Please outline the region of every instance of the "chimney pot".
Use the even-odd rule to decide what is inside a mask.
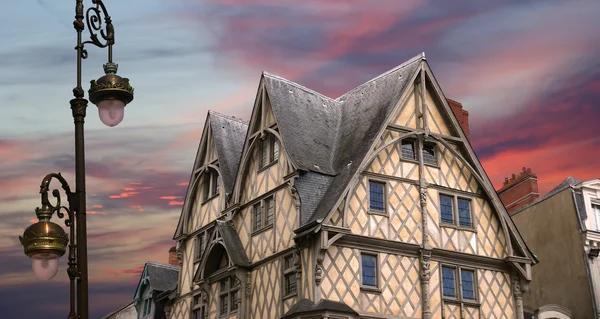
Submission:
[[[175,246],[174,246],[169,249],[169,256],[168,263],[171,265],[175,266],[179,266],[177,251]]]
[[[515,174],[511,174],[511,178],[505,178],[504,185],[498,194],[507,211],[511,213],[528,204],[533,202],[539,198],[537,179],[535,178],[524,178],[530,175],[535,177],[536,175],[532,172],[531,168],[522,167],[522,172]]]

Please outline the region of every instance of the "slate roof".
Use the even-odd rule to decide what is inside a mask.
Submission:
[[[419,55],[397,67],[367,82],[336,99],[332,99],[280,77],[264,72],[263,77],[268,96],[275,115],[286,151],[297,168],[309,172],[301,175],[295,183],[302,203],[301,218],[304,224],[321,220],[332,210],[372,145],[384,122],[399,102],[402,94],[420,65],[423,55]]]
[[[312,312],[330,311],[338,313],[347,313],[352,314],[358,316],[357,312],[343,302],[338,302],[324,299],[320,300],[316,305],[311,300],[307,299],[302,299],[291,307],[289,311],[284,314],[281,318],[284,319],[298,314]]]
[[[216,222],[218,230],[222,237],[226,249],[233,264],[246,267],[250,265],[250,263],[246,254],[243,246],[237,232],[229,226],[225,221],[217,220]]]
[[[244,143],[248,128],[248,124],[238,119],[227,116],[213,111],[209,111],[209,116],[214,140],[219,161],[219,167],[221,171],[223,184],[226,193],[231,194],[233,190],[237,171],[241,157]]]
[[[164,291],[174,289],[176,286],[178,281],[179,267],[163,264],[151,262],[146,262],[146,268],[151,286],[154,291]]]

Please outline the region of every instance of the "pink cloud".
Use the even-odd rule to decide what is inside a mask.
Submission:
[[[185,203],[182,201],[169,201],[169,206],[181,206]]]

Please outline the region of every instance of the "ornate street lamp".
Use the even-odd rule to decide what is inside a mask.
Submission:
[[[128,79],[116,75],[118,65],[112,62],[112,47],[114,43],[114,30],[111,19],[102,0],[91,0],[94,5],[85,11],[85,19],[90,35],[90,40],[82,42],[82,32],[85,28],[83,0],[76,0],[74,27],[77,32],[77,85],[73,90],[74,98],[70,102],[75,125],[75,133],[76,191],[72,192],[66,180],[58,173],[48,174],[42,181],[40,190],[42,206],[35,209],[39,221],[26,229],[20,239],[26,255],[32,259],[32,268],[37,279],[46,280],[53,278],[57,274],[59,257],[66,253],[67,244],[69,249],[67,273],[70,279],[70,311],[67,319],[88,319],[88,278],[86,214],[85,162],[84,149],[84,122],[88,102],[84,97],[84,91],[81,85],[81,74],[82,60],[87,58],[88,53],[84,46],[89,43],[101,48],[108,47],[108,61],[104,66],[105,75],[97,80],[92,80],[88,93],[90,101],[98,107],[100,120],[107,126],[115,126],[122,121],[125,106],[133,100],[133,90]],[[51,192],[55,200],[54,205],[49,198],[50,183],[54,179],[58,180],[67,197],[68,207],[62,205],[60,192],[57,188]],[[54,214],[63,219],[65,211],[68,215],[64,222],[69,229],[69,237],[62,227],[50,221]],[[77,300],[75,306],[75,295]]]

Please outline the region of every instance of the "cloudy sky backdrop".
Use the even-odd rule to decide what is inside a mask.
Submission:
[[[86,138],[90,280],[90,306],[92,318],[98,318],[131,301],[144,261],[166,262],[206,114],[209,109],[248,120],[262,69],[269,71],[334,98],[424,51],[446,96],[461,102],[470,113],[472,143],[494,185],[499,188],[505,177],[527,165],[538,174],[542,194],[570,175],[583,179],[600,178],[600,106],[600,3],[596,1],[419,1],[312,0],[296,1],[252,0],[127,0],[105,0],[117,31],[114,55],[121,75],[130,78],[137,97],[126,109],[124,122],[111,129],[100,124],[95,105],[88,108]],[[0,28],[0,97],[3,102],[0,112],[0,312],[3,318],[64,318],[68,311],[68,284],[65,259],[56,278],[48,282],[36,282],[17,238],[35,219],[34,208],[39,205],[39,184],[45,173],[61,171],[68,180],[74,181],[73,122],[68,102],[75,83],[75,32],[72,26],[75,1],[27,0],[4,0],[0,18],[5,27]],[[84,86],[102,74],[102,64],[106,62],[106,51],[89,46],[89,58],[84,61]]]

